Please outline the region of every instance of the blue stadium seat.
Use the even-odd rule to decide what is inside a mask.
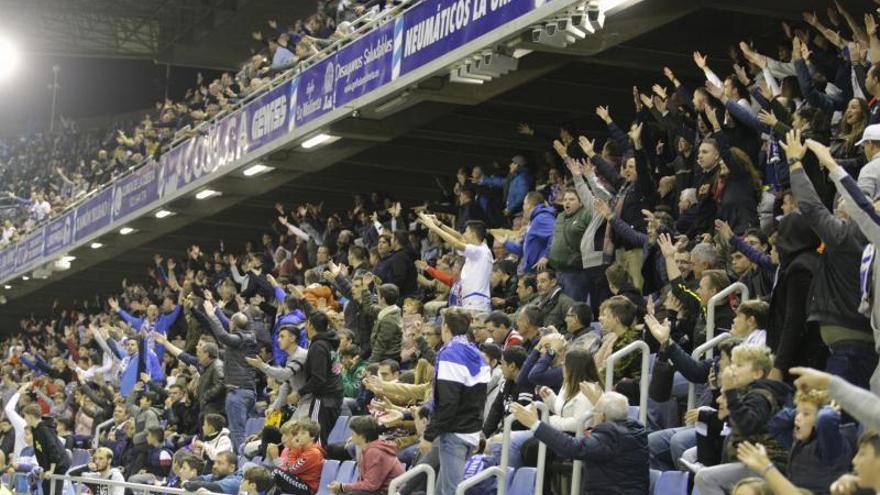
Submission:
[[[252,417],[247,420],[245,430],[245,437],[249,436],[253,434],[261,432],[262,429],[265,423],[265,417]]]
[[[345,461],[340,464],[335,480],[344,483],[350,483],[356,480],[356,469],[357,467],[355,461]]]
[[[692,495],[699,495],[699,492],[696,486],[693,487]]]
[[[339,416],[335,424],[328,437],[327,444],[344,443],[350,436],[350,431],[348,427],[348,424],[350,420],[350,416]]]
[[[649,493],[653,494],[657,493],[655,490],[656,483],[662,473],[660,470],[650,469],[649,473],[650,477]]]
[[[72,457],[71,466],[78,466],[88,464],[91,460],[91,455],[88,450],[82,449],[72,449]]]
[[[680,471],[663,471],[660,475],[656,482],[653,493],[667,495],[687,495],[688,487],[688,474]]]
[[[340,461],[336,460],[325,460],[323,466],[318,490],[316,495],[330,495],[328,485],[333,481],[335,481],[340,465]]]
[[[533,467],[520,467],[513,476],[513,481],[509,491],[509,495],[532,495],[535,491],[535,486],[537,470]]]
[[[638,406],[628,406],[628,417],[633,420],[638,421],[639,421],[639,417],[640,409]]]
[[[507,493],[509,493],[512,485],[513,485],[513,483],[515,472],[515,468],[511,467],[508,467],[507,480]]]

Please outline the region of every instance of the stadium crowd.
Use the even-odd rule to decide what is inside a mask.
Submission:
[[[79,200],[103,187],[117,177],[145,163],[148,158],[156,159],[174,143],[197,134],[199,126],[233,109],[241,102],[267,87],[274,78],[294,70],[299,63],[347,36],[377,12],[403,2],[371,0],[318,1],[318,11],[304,21],[298,20],[289,27],[280,26],[275,20],[269,21],[270,33],[254,32],[253,37],[261,43],[237,73],[222,73],[219,78],[209,81],[199,73],[195,88],[187,91],[182,101],[157,101],[155,110],[136,123],[108,129],[86,131],[78,129],[74,122],[61,118],[60,131],[53,133],[38,133],[0,141],[0,181],[3,190],[0,198],[1,248],[23,237],[29,230],[64,211]]]
[[[380,193],[356,196],[351,210],[328,212],[320,204],[276,205],[272,228],[240,252],[204,251],[196,244],[178,258],[155,257],[145,281],[123,281],[119,294],[22,322],[21,332],[0,343],[5,360],[0,375],[4,412],[0,422],[0,462],[10,483],[49,494],[48,472],[227,493],[383,493],[404,470],[425,463],[437,470],[437,493],[451,495],[464,478],[499,463],[506,442],[510,468],[535,467],[541,442],[548,447],[544,492],[562,493],[573,460],[583,461],[585,494],[644,494],[668,473],[686,472],[701,495],[880,493],[880,367],[880,309],[875,244],[880,238],[880,42],[873,13],[856,18],[837,3],[823,19],[805,12],[803,25],[786,27],[778,47],[737,46],[733,72],[721,80],[705,55],[693,54],[706,79],[690,89],[669,68],[648,95],[634,88],[635,121],[619,123],[607,106],[595,109],[609,133],[602,145],[566,124],[548,138],[525,122],[518,129],[525,139],[539,139],[555,156],[541,163],[516,153],[505,170],[476,166],[460,169],[446,201],[406,206]],[[609,356],[641,340],[652,352],[652,369],[644,375],[637,353],[613,360],[613,383],[604,383]],[[646,424],[634,414],[643,380],[650,387]],[[409,479],[399,493],[425,492],[424,477]],[[691,356],[714,333],[715,355]],[[470,489],[473,495],[496,491],[491,478]],[[686,408],[688,384],[696,385],[697,408]],[[725,292],[734,281],[745,285],[748,295]],[[332,470],[338,461],[355,462],[356,471]],[[546,404],[550,417],[541,421],[535,402]],[[96,491],[122,495],[122,488],[92,487]],[[503,435],[507,419],[514,420],[508,441]]]

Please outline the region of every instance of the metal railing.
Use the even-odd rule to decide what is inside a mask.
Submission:
[[[183,489],[152,485],[135,483],[98,478],[52,474],[45,476],[52,481],[57,481],[74,484],[84,484],[93,486],[103,486],[109,488],[120,488],[131,491],[137,494],[148,494],[152,493],[163,494],[171,494],[180,495],[192,493]],[[45,495],[65,495],[57,493],[55,489],[56,483],[50,483],[50,493]],[[199,492],[205,495],[225,495],[221,493],[209,492]],[[111,489],[107,493],[113,493]]]
[[[399,488],[406,482],[415,477],[424,473],[426,477],[426,495],[434,495],[436,486],[436,473],[433,467],[427,464],[418,464],[391,481],[388,488],[388,495],[397,495]]]
[[[463,481],[456,489],[455,495],[464,495],[468,489],[493,476],[497,477],[497,495],[505,495],[507,486],[507,482],[509,461],[512,423],[515,419],[512,414],[506,417],[504,421],[501,456],[500,465],[490,467]]]
[[[646,424],[647,414],[647,405],[649,382],[649,367],[650,347],[643,341],[639,340],[633,342],[621,349],[615,352],[606,359],[605,366],[606,373],[605,384],[605,392],[613,390],[614,378],[614,364],[616,360],[637,351],[641,352],[641,374],[639,382],[640,395],[639,398],[639,419],[642,424]]]
[[[735,282],[714,295],[709,300],[707,305],[706,328],[705,326],[706,341],[713,339],[715,331],[715,317],[716,305],[722,300],[727,298],[734,293],[740,293],[743,301],[748,300],[750,295],[748,287],[744,284],[740,282]],[[708,356],[712,357],[711,350]]]
[[[535,495],[542,495],[543,493],[547,452],[547,445],[543,442],[538,442],[538,454],[536,466],[536,476],[534,490]],[[549,419],[550,411],[549,406],[542,402],[534,402],[535,407],[541,412],[541,421],[545,422]]]
[[[106,427],[115,424],[115,420],[111,418],[101,423],[97,426],[95,431],[94,436],[92,443],[92,449],[98,449],[99,445],[101,434]]]
[[[572,464],[571,487],[570,495],[579,495],[581,492],[581,488],[583,468],[583,460],[574,459]],[[579,418],[576,427],[576,438],[578,439],[583,438],[585,426],[588,421],[592,420],[593,416],[592,410]]]
[[[721,342],[728,338],[730,334],[726,332],[715,336],[703,344],[697,347],[692,353],[692,357],[696,360],[698,360],[702,354],[707,353],[711,358],[711,351]],[[692,410],[695,406],[695,384],[689,381],[688,386],[688,395],[687,410]]]

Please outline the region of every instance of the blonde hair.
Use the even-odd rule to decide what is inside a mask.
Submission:
[[[770,349],[764,345],[750,344],[743,344],[734,348],[731,355],[732,362],[739,364],[749,363],[754,370],[761,371],[762,375],[766,377],[771,371],[773,364],[773,358]]]
[[[763,479],[756,477],[750,477],[741,480],[737,483],[732,491],[732,495],[737,495],[739,488],[751,488],[753,493],[757,495],[773,495],[773,493]]]
[[[830,403],[831,399],[827,391],[825,390],[812,389],[806,392],[799,391],[795,393],[794,402],[796,405],[800,403],[807,403],[814,404],[818,409]]]

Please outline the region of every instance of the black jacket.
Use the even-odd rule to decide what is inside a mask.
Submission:
[[[582,491],[583,495],[643,495],[649,492],[649,458],[647,436],[647,429],[635,420],[627,419],[622,421],[604,422],[593,428],[590,434],[581,438],[576,438],[555,429],[542,422],[535,433],[535,437],[543,442],[559,456],[583,461],[584,479]]]
[[[819,259],[819,263],[810,288],[808,321],[832,325],[836,325],[870,334],[871,328],[868,319],[858,311],[860,296],[859,282],[861,257],[867,240],[855,222],[839,219],[827,210],[803,169],[791,172],[791,185],[801,213],[825,245],[825,250]]]
[[[510,412],[510,405],[515,402],[524,405],[530,404],[533,400],[534,396],[531,387],[522,388],[518,387],[516,380],[505,380],[501,391],[496,396],[483,424],[483,434],[487,438],[496,433],[503,427],[503,420]],[[521,424],[514,422],[514,429],[519,430],[523,429]]]
[[[323,401],[334,400],[341,402],[343,390],[340,372],[340,366],[335,356],[339,345],[339,340],[335,331],[328,331],[315,334],[309,346],[304,370],[306,383],[299,391],[300,396],[311,395]]]
[[[44,417],[32,431],[33,437],[33,444],[36,457],[41,468],[47,470],[55,463],[55,474],[64,474],[70,466],[71,460],[66,451],[63,443],[57,434],[54,420],[50,417]]]
[[[824,369],[823,357],[828,353],[818,333],[817,324],[807,322],[809,297],[809,292],[802,288],[811,286],[819,264],[819,255],[817,251],[820,241],[805,218],[798,212],[793,212],[783,218],[779,225],[777,245],[780,261],[775,286],[771,294],[770,305],[770,317],[767,334],[767,344],[775,353],[774,367],[785,371],[794,366],[808,366],[819,369]]]
[[[383,283],[392,283],[398,287],[401,296],[412,294],[417,291],[417,275],[413,261],[404,250],[399,250],[391,253],[379,261],[374,268],[373,273],[379,277]]]
[[[202,371],[197,389],[197,397],[200,411],[200,415],[211,413],[224,414],[226,390],[224,384],[225,380],[224,373],[224,362],[218,358],[216,359]]]

